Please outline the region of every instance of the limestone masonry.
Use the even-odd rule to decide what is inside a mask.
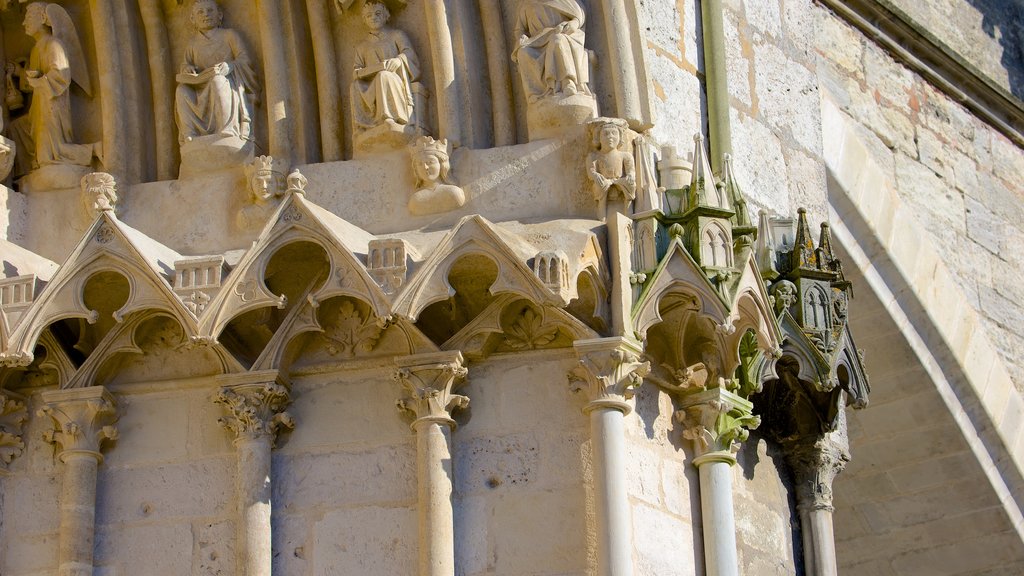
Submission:
[[[0,60],[5,62],[0,139],[0,479],[0,576],[357,575],[501,576],[968,575],[1024,573],[1024,115],[1024,7],[985,0],[149,0],[0,0]]]

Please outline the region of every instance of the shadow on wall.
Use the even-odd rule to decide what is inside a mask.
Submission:
[[[969,0],[967,1],[983,15],[982,26],[985,33],[998,41],[1002,49],[1001,65],[1007,71],[1010,91],[1016,98],[1024,99],[1024,0]]]

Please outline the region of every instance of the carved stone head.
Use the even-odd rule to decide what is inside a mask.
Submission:
[[[607,152],[615,150],[625,150],[628,126],[624,120],[613,118],[599,118],[589,123],[589,130],[591,138],[591,144],[594,150],[601,152]]]
[[[366,26],[374,31],[384,28],[390,19],[390,11],[384,3],[379,1],[370,0],[365,3],[362,8],[362,18]]]
[[[41,30],[43,26],[48,26],[49,24],[46,12],[47,4],[40,2],[36,2],[28,5],[23,23],[26,33],[31,36],[35,34]]]
[[[411,147],[412,167],[415,175],[417,188],[426,188],[434,186],[439,182],[450,184],[450,162],[448,148],[448,143],[446,139],[436,140],[429,136],[421,136],[413,142]]]
[[[223,19],[223,14],[219,6],[215,0],[194,0],[190,13],[190,21],[195,29],[203,32],[215,29],[221,26]]]

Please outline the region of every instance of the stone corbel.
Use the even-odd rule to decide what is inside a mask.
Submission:
[[[570,385],[575,392],[586,392],[589,402],[583,412],[588,412],[601,408],[611,408],[628,415],[632,408],[628,401],[633,397],[634,390],[642,383],[643,379],[650,371],[650,363],[641,359],[642,350],[637,342],[621,337],[577,341],[573,344],[580,362],[569,374]]]
[[[96,458],[97,462],[102,462],[103,458],[101,451],[107,441],[117,440],[118,432],[114,425],[117,419],[117,410],[115,398],[104,388],[97,385],[93,387],[48,391],[41,394],[44,404],[37,414],[41,417],[47,416],[52,419],[54,426],[43,435],[47,442],[61,445],[60,459],[65,462],[69,455],[77,453],[90,455]]]
[[[24,449],[24,444],[22,434],[24,424],[29,417],[24,402],[16,398],[8,392],[4,391],[0,393],[0,473],[4,472],[13,459],[21,455]]]
[[[218,420],[224,427],[235,435],[236,440],[253,439],[268,436],[273,442],[281,430],[294,428],[294,419],[284,410],[291,402],[289,387],[280,381],[276,370],[260,374],[246,373],[221,378],[224,384],[213,401],[225,407],[227,415]]]
[[[801,510],[834,512],[832,486],[836,476],[844,470],[850,459],[848,452],[841,446],[824,438],[817,441],[799,444],[793,443],[785,446],[786,458],[794,472],[796,479],[797,507]]]
[[[442,352],[402,357],[395,360],[397,367],[393,377],[402,385],[403,395],[397,402],[398,409],[410,413],[415,419],[413,427],[420,421],[431,421],[454,425],[451,414],[454,410],[468,408],[469,398],[452,392],[465,381],[468,371],[463,365],[463,357],[460,351],[447,351]]]
[[[685,395],[680,402],[680,409],[675,413],[676,420],[685,426],[683,437],[694,442],[697,456],[693,463],[699,466],[701,462],[710,459],[719,459],[730,464],[735,463],[735,454],[739,449],[739,444],[747,439],[750,429],[756,429],[760,424],[760,417],[752,414],[753,404],[739,396],[722,388],[712,388],[701,392]]]

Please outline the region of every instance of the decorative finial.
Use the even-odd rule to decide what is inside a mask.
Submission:
[[[96,217],[101,213],[108,213],[112,215],[116,214],[118,198],[115,179],[111,174],[100,172],[93,172],[82,177],[80,184],[84,200],[90,212]]]

